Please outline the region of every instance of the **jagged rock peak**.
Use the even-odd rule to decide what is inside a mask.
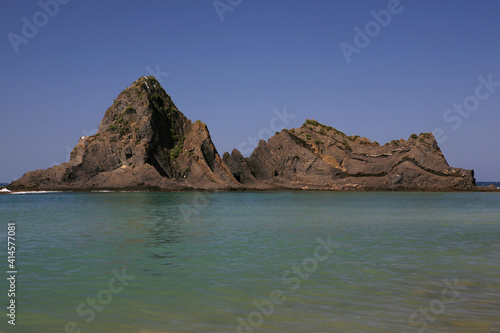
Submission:
[[[180,112],[169,96],[154,77],[142,77],[122,91],[107,110],[100,124],[96,135],[81,138],[71,154],[70,161],[49,169],[30,172],[9,186],[14,189],[146,189],[169,190],[194,188],[205,189],[228,189],[241,187],[223,163],[212,142],[207,126],[199,120],[193,123]]]
[[[106,112],[98,129],[98,133],[120,130],[127,130],[126,120],[140,121],[141,118],[155,115],[157,118],[162,116],[174,126],[176,130],[182,131],[183,127],[182,124],[188,120],[178,109],[173,102],[171,98],[165,91],[154,77],[149,76],[147,77],[142,77],[136,81],[130,86],[121,92],[112,105]]]

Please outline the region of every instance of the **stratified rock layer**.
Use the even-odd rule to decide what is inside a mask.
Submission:
[[[314,120],[308,120],[298,129],[284,130],[272,137],[266,142],[262,140],[249,158],[243,158],[237,150],[233,150],[232,155],[224,154],[224,161],[229,167],[234,176],[244,185],[252,187],[256,184],[287,188],[322,189],[345,190],[349,189],[364,190],[471,190],[476,186],[472,170],[453,168],[448,165],[432,133],[414,134],[407,140],[393,141],[382,146],[365,138],[357,136],[348,136],[332,127],[323,125]]]
[[[6,187],[13,191],[36,190],[177,190],[200,189],[217,190],[268,189],[381,190],[476,190],[473,171],[449,167],[432,134],[411,135],[408,140],[393,141],[382,146],[365,138],[357,136],[348,136],[332,127],[323,125],[314,120],[308,120],[300,128],[282,131],[266,141],[261,141],[250,157],[246,158],[236,149],[220,157],[211,139],[206,125],[200,121],[192,122],[181,113],[154,77],[142,77],[121,93],[104,115],[96,135],[81,138],[71,154],[69,162],[44,170],[37,170],[26,174]]]

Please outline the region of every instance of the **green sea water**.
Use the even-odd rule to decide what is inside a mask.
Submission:
[[[7,223],[16,223],[16,326],[8,325],[7,309],[9,285],[5,278],[0,285],[2,313],[0,332],[138,332],[142,333],[179,332],[500,332],[500,195],[496,193],[390,193],[316,192],[194,193],[59,193],[0,195],[1,228],[0,239],[2,268],[7,278]]]

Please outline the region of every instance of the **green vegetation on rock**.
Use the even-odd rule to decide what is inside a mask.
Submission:
[[[305,123],[315,126],[319,126],[320,124],[320,123],[316,121],[311,119],[310,121],[309,119],[305,121],[307,122]]]
[[[179,143],[170,151],[170,155],[171,159],[177,159],[180,154],[183,150],[183,143]]]
[[[355,136],[350,136],[347,138],[351,141],[354,141],[361,136],[357,135],[353,135]]]
[[[124,114],[127,115],[132,114],[136,112],[135,108],[131,107],[133,106],[129,106],[125,109]]]
[[[336,129],[332,129],[337,133],[335,134],[339,134],[345,136],[347,135],[343,132]]]
[[[343,144],[346,149],[346,150],[351,151],[352,151],[352,149],[348,143],[346,139],[344,139],[342,143],[343,143]]]

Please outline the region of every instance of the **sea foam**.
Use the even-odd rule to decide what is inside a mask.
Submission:
[[[24,191],[20,192],[11,192],[11,194],[17,194],[15,195],[26,194],[40,194],[55,193],[59,193],[62,191]]]

